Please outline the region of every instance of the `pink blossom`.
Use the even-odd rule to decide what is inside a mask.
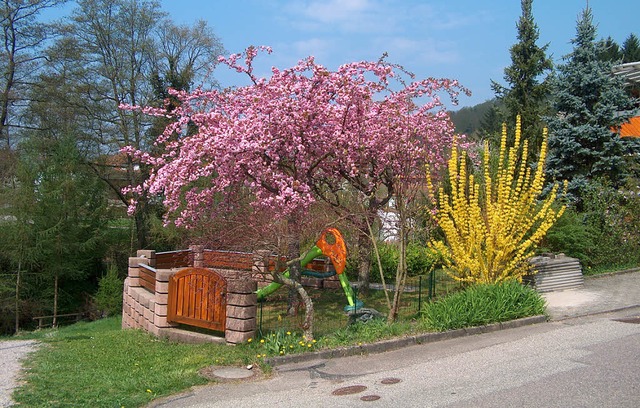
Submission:
[[[318,64],[310,56],[289,69],[272,68],[270,78],[256,78],[253,72],[253,61],[260,52],[271,53],[269,47],[250,47],[244,53],[218,58],[221,63],[250,77],[253,85],[220,91],[216,90],[170,91],[181,103],[169,113],[163,109],[129,107],[150,115],[171,117],[173,121],[157,139],[156,145],[166,144],[164,152],[156,156],[131,149],[123,150],[150,166],[150,177],[145,184],[129,191],[138,194],[162,194],[170,218],[179,226],[191,226],[201,217],[226,208],[215,200],[234,186],[244,186],[252,192],[254,209],[271,212],[274,217],[285,217],[293,213],[304,213],[325,191],[338,191],[345,182],[364,192],[400,178],[422,177],[426,161],[433,168],[443,165],[454,134],[453,126],[439,96],[442,92],[455,101],[459,91],[467,92],[455,80],[430,78],[406,83],[406,72],[400,67],[384,62],[356,62],[343,65],[333,72]],[[198,130],[193,134],[185,133],[189,124]]]

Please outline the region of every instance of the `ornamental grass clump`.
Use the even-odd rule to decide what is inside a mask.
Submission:
[[[545,314],[545,301],[534,289],[527,287],[513,279],[502,282],[490,284],[481,284],[472,286],[448,296],[436,302],[428,304],[422,312],[423,325],[427,330],[443,331],[507,321],[532,316]]]
[[[500,148],[497,165],[487,142],[485,142],[480,177],[467,170],[467,156],[465,151],[461,151],[455,141],[448,165],[448,177],[450,184],[450,192],[440,188],[436,195],[428,171],[427,176],[430,193],[437,199],[435,217],[444,234],[445,241],[430,242],[429,246],[443,253],[443,265],[448,274],[458,281],[472,284],[499,282],[514,278],[519,280],[530,271],[527,259],[534,255],[535,249],[549,229],[564,211],[565,206],[556,204],[559,193],[558,184],[542,199],[541,195],[545,181],[544,166],[547,153],[547,130],[543,130],[543,141],[537,165],[533,168],[527,161],[528,147],[527,140],[521,141],[521,124],[517,117],[514,146],[507,147],[507,124],[503,125]]]

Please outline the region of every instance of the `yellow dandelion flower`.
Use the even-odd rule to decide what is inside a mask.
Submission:
[[[147,394],[148,393],[152,393],[152,390],[150,389],[146,389]]]
[[[251,343],[253,339],[251,338],[250,338],[246,341],[249,343]]]
[[[286,332],[287,335],[291,335],[291,332],[289,331]]]
[[[265,342],[263,338],[262,340],[261,338],[260,343],[264,343]]]

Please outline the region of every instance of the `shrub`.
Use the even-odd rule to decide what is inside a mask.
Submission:
[[[448,180],[451,186],[446,193],[442,187],[438,190],[436,218],[446,239],[446,244],[440,241],[433,242],[429,245],[443,254],[445,269],[455,280],[471,283],[491,283],[524,276],[528,271],[527,259],[533,255],[536,247],[549,229],[564,211],[564,206],[555,206],[559,186],[554,185],[547,197],[539,201],[544,185],[544,166],[547,150],[547,137],[545,129],[539,160],[534,170],[527,162],[528,152],[527,140],[521,143],[520,117],[517,118],[514,145],[507,149],[507,125],[503,125],[499,156],[492,155],[487,142],[484,147],[483,168],[479,178],[468,170],[466,151],[460,152],[455,143],[448,165]],[[428,173],[428,182],[432,196],[436,195]]]
[[[378,247],[383,273],[386,281],[390,282],[395,278],[396,274],[399,256],[398,248],[395,244],[386,242],[379,242]],[[379,269],[375,253],[372,253],[371,260],[371,275],[372,281],[380,282],[380,276]]]
[[[567,210],[558,220],[554,226],[550,229],[541,244],[539,252],[563,253],[571,257],[579,259],[583,266],[592,266],[591,254],[593,251],[595,235],[593,230],[587,226],[583,214],[578,213],[574,210]]]
[[[409,276],[427,275],[432,269],[441,267],[442,255],[433,248],[427,247],[423,244],[416,242],[410,242],[407,247],[407,271]],[[383,272],[387,282],[391,282],[395,277],[397,270],[399,255],[397,246],[392,243],[381,242],[378,245]],[[380,275],[378,269],[378,264],[374,254],[372,254],[371,261],[371,282],[380,282]]]
[[[99,287],[95,297],[95,306],[102,316],[114,316],[122,313],[123,285],[123,280],[118,276],[118,272],[116,266],[110,266],[106,274],[99,280]]]
[[[421,244],[415,243],[410,243],[407,249],[407,267],[409,276],[427,275],[432,269],[435,269],[441,267],[442,254],[438,252],[433,248],[427,247]]]
[[[593,244],[589,249],[589,259],[592,267],[599,269],[613,269],[617,267],[637,266],[640,262],[640,197],[637,191],[615,189],[605,178],[591,181],[581,192],[583,200],[583,212],[584,223],[593,236]]]
[[[426,328],[430,330],[442,331],[482,325],[542,314],[545,312],[545,301],[536,291],[519,283],[515,279],[497,283],[473,285],[464,290],[450,295],[436,302],[427,305],[422,313],[423,323]]]

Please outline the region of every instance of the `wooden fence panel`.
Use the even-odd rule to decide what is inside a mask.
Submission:
[[[139,264],[139,279],[140,285],[148,290],[153,293],[155,293],[156,275],[156,270],[153,268],[143,264]]]
[[[164,252],[156,253],[155,264],[155,269],[168,269],[182,267],[193,266],[193,255],[191,250],[182,250],[180,251],[176,251]]]
[[[204,266],[209,267],[223,269],[246,270],[252,270],[254,258],[252,253],[234,252],[231,251],[205,250],[203,255],[204,261]]]

